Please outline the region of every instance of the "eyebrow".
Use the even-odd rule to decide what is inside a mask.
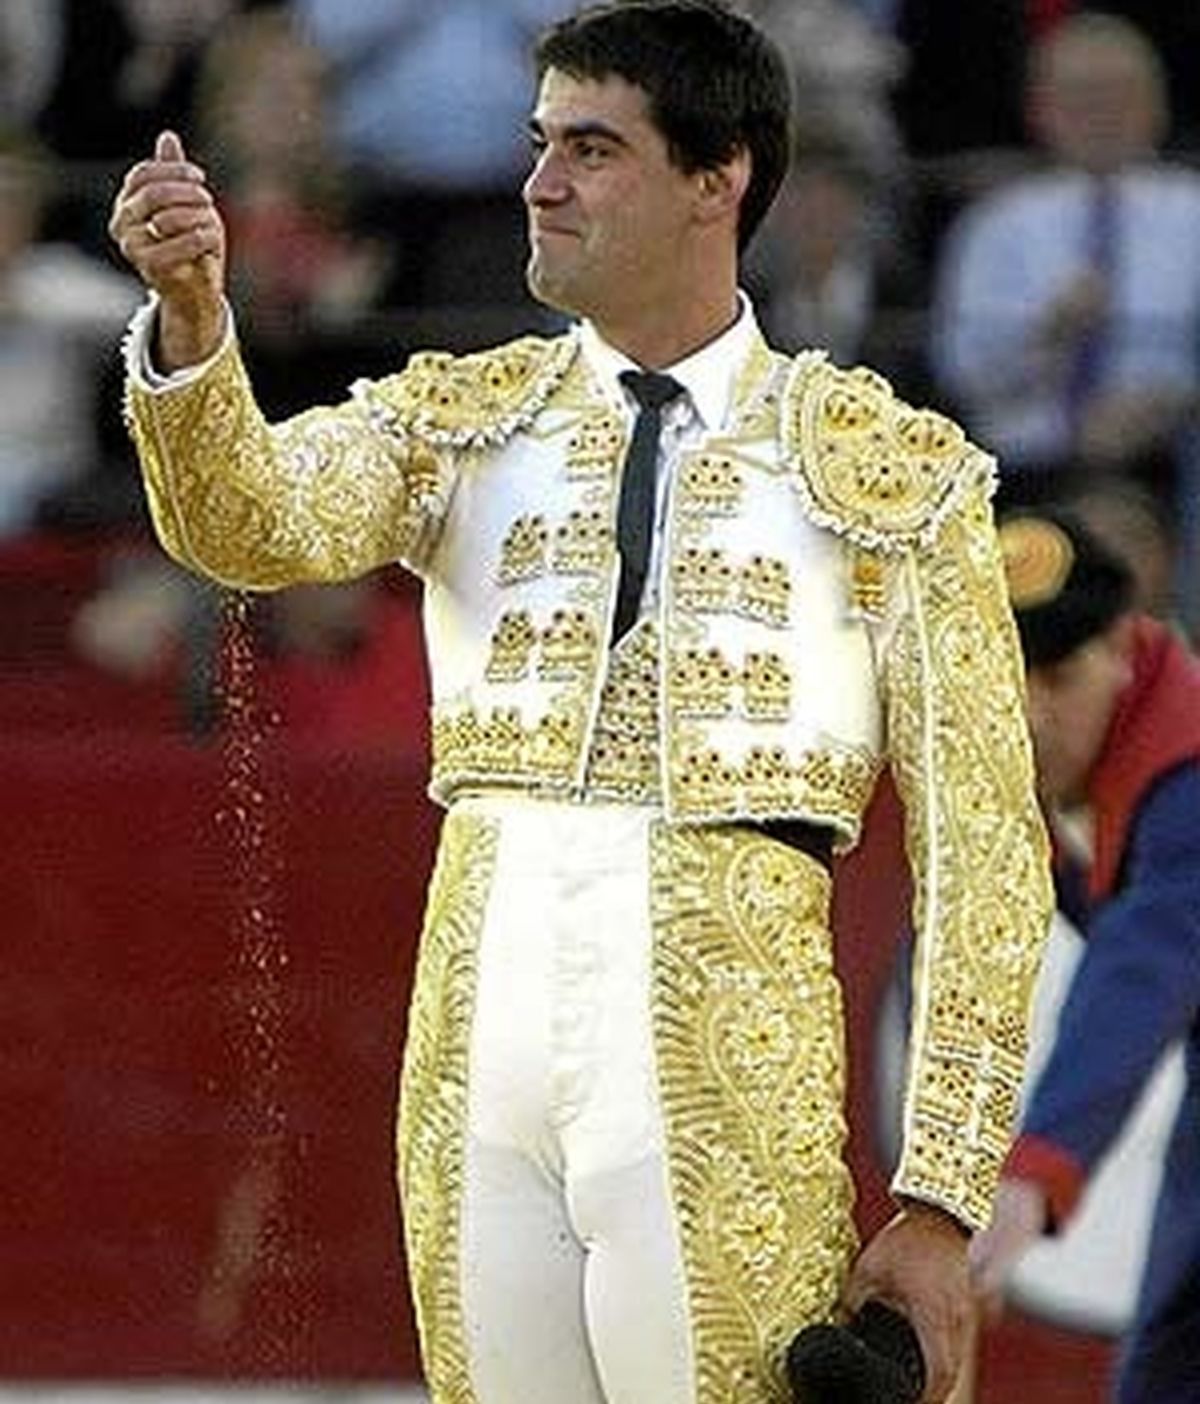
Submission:
[[[599,137],[624,147],[630,145],[625,137],[616,129],[598,119],[584,119],[568,123],[561,129],[561,139],[568,141],[591,137]],[[539,140],[547,140],[547,133],[541,121],[535,117],[531,117],[527,125],[528,135]]]

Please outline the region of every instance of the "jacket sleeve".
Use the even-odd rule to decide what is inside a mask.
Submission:
[[[1038,1080],[1023,1119],[1023,1133],[1005,1172],[1038,1181],[1047,1190],[1056,1224],[1068,1217],[1086,1178],[1115,1139],[1167,1045],[1186,1036],[1200,1009],[1200,766],[1187,764],[1160,782],[1144,802],[1135,824],[1127,877],[1118,895],[1097,910],[1088,928],[1085,947],[1060,1014],[1051,1054]],[[1059,1161],[1077,1168],[1074,1180],[1054,1175]]]
[[[136,356],[138,330],[135,322],[126,383],[126,418],[139,458],[155,529],[165,550],[186,567],[238,588],[271,589],[306,581],[332,581],[356,576],[396,559],[420,570],[428,556],[451,490],[452,457],[415,437],[389,430],[372,401],[372,387],[362,386],[339,407],[315,408],[277,424],[268,424],[257,404],[235,340],[231,335],[212,363],[182,384],[153,389],[139,372]]]
[[[893,1184],[895,1193],[938,1204],[971,1228],[987,1223],[999,1174],[1009,1146],[1023,1077],[1032,991],[1053,908],[1048,842],[1036,797],[1024,702],[1024,674],[985,482],[971,484],[929,544],[912,547],[895,564],[895,620],[884,671],[890,759],[905,812],[906,845],[914,879],[913,994],[901,1153]]]

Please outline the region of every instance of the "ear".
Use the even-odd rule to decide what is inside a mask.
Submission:
[[[728,161],[718,166],[704,169],[695,174],[696,214],[701,223],[710,224],[730,220],[736,226],[740,206],[750,183],[752,163],[749,151],[741,147]]]

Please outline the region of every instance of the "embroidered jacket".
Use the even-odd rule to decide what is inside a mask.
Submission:
[[[990,515],[993,464],[946,417],[907,406],[870,370],[839,370],[816,352],[789,361],[757,340],[740,373],[729,424],[684,457],[671,490],[658,614],[611,655],[607,644],[618,576],[614,523],[626,423],[601,394],[572,333],[553,340],[527,338],[479,355],[418,354],[397,376],[356,384],[347,402],[268,426],[257,407],[233,342],[188,386],[150,391],[131,357],[127,409],[161,542],[181,563],[231,585],[258,590],[350,576],[399,559],[423,577],[433,702],[433,794],[444,803],[470,788],[511,787],[585,800],[595,793],[660,804],[668,823],[707,823],[790,815],[831,825],[843,848],[852,845],[881,764],[890,761],[903,799],[918,899],[914,1062],[897,1190],[944,1206],[971,1225],[986,1221],[1023,1074],[1027,1001],[1053,899],[1023,713],[1023,676]]]

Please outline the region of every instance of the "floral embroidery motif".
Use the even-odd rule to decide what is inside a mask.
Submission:
[[[817,352],[797,357],[785,396],[782,430],[786,455],[792,465],[795,482],[815,520],[870,550],[896,551],[917,545],[930,546],[940,525],[952,515],[975,484],[994,480],[994,461],[969,443],[956,423],[931,410],[915,409],[896,399],[885,378],[865,368],[838,369]]]
[[[827,922],[829,875],[808,857],[748,831],[657,827],[652,838],[652,908],[655,930],[652,1005],[671,1174],[693,1322],[698,1404],[784,1404],[790,1397],[783,1373],[783,1353],[798,1328],[832,1316],[855,1244],[849,1175],[844,1165],[842,1014]]]

